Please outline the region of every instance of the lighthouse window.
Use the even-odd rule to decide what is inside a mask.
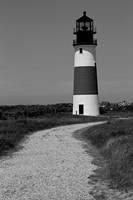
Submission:
[[[79,49],[80,53],[84,53],[83,52],[82,48]]]

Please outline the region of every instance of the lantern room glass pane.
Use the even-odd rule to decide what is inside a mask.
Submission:
[[[77,22],[76,26],[76,30],[79,31],[84,31],[91,30],[91,26],[90,22]]]

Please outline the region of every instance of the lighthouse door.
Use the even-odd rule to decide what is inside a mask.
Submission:
[[[79,105],[79,114],[84,114],[84,105]]]

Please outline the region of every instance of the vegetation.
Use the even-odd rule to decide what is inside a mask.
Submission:
[[[62,125],[73,124],[80,123],[84,123],[94,121],[99,121],[104,120],[104,118],[98,117],[88,117],[74,116],[70,114],[56,114],[50,115],[52,114],[48,114],[43,117],[44,118],[31,119],[29,118],[16,120],[12,120],[0,121],[0,156],[6,155],[13,151],[18,150],[20,147],[20,143],[25,139],[27,135],[33,133],[33,132],[46,129]]]
[[[109,110],[107,111],[106,112],[101,109],[100,109],[102,117],[103,116],[107,116],[115,118],[113,117],[118,118],[124,117],[122,118],[128,118],[133,117],[133,110],[129,110],[123,111],[122,110],[114,111],[116,110],[110,111]]]
[[[38,118],[42,117],[47,114],[60,113],[72,113],[72,104],[70,103],[62,103],[58,104],[53,104],[49,105],[49,103],[46,107],[46,105],[20,105],[8,106],[6,105],[0,106],[0,120],[18,119],[29,118]]]
[[[130,119],[126,120],[117,120],[110,122],[109,120],[108,123],[95,126],[86,130],[82,133],[82,137],[87,141],[90,140],[93,145],[99,149],[100,153],[106,161],[107,163],[106,168],[103,173],[107,172],[106,173],[106,177],[110,182],[110,186],[114,187],[112,188],[126,189],[133,186],[133,119]]]
[[[72,103],[57,103],[59,104],[37,105],[20,105],[8,106],[6,105],[0,106],[0,120],[11,120],[18,119],[33,118],[31,119],[39,118],[43,117],[48,114],[59,114],[64,113],[68,114],[72,113]],[[127,104],[125,101],[121,103],[114,103],[114,104],[107,102],[102,102],[100,105],[100,113],[102,116],[119,117],[128,117],[133,116],[133,104]]]

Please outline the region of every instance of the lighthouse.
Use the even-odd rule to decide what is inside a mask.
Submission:
[[[94,39],[94,34],[96,34],[96,29],[93,24],[93,20],[87,16],[85,10],[82,17],[76,20],[76,30],[75,27],[73,33],[74,33],[76,37],[73,41],[73,46],[75,51],[74,60],[74,78],[73,99],[73,114],[76,115],[96,116],[99,115],[98,96],[98,91],[97,74],[96,55],[96,51],[97,41],[98,40]]]

